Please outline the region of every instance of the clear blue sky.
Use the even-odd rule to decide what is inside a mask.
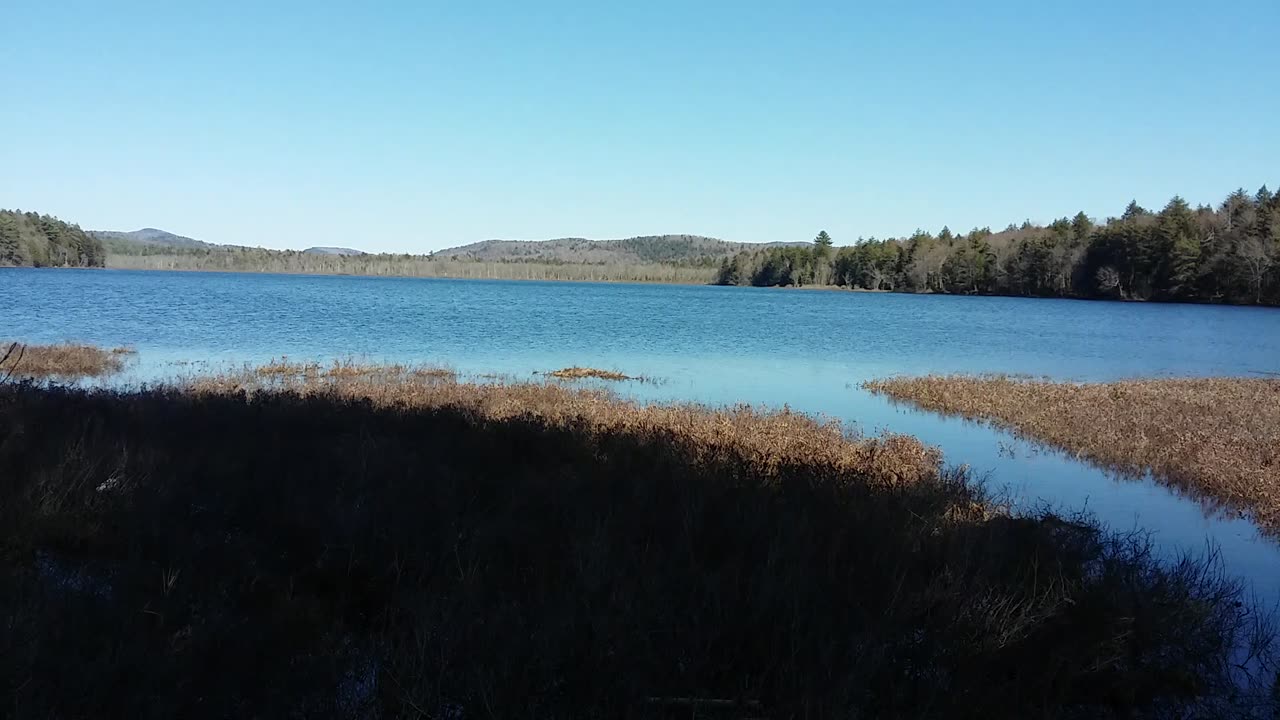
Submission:
[[[280,247],[347,245],[371,250],[424,251],[489,238],[611,237],[686,232],[747,241],[806,240],[825,227],[841,245],[863,236],[905,235],[917,227],[965,229],[1085,211],[1097,217],[1118,214],[1130,198],[1157,208],[1174,195],[1216,204],[1233,188],[1280,184],[1280,2],[1072,2],[869,3],[641,2],[221,2],[206,3],[7,0],[3,11],[0,206],[49,212],[93,230],[157,227],[211,241]]]

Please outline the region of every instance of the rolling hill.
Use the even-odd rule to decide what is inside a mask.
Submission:
[[[615,264],[666,263],[693,264],[716,261],[745,250],[752,250],[779,244],[765,244],[732,242],[703,236],[682,234],[645,236],[611,240],[590,240],[582,238],[564,238],[539,241],[488,240],[435,252],[433,257],[498,262],[531,262]]]
[[[89,231],[90,235],[100,240],[109,252],[127,252],[131,246],[192,249],[212,249],[220,246],[154,228],[144,228],[133,231]]]
[[[303,253],[319,255],[352,256],[366,255],[364,251],[343,247],[316,246],[308,248],[302,251]]]
[[[776,243],[766,244],[733,242],[697,235],[673,234],[642,236],[623,239],[593,240],[582,238],[563,238],[536,241],[514,240],[487,240],[429,253],[432,258],[462,261],[610,265],[662,264],[689,265],[709,265],[743,251],[750,251],[777,245],[807,243]],[[90,231],[92,236],[102,241],[107,251],[118,255],[199,254],[224,250],[246,250],[243,246],[214,244],[153,228],[145,228],[135,231]],[[299,251],[308,255],[353,256],[367,255],[364,251],[346,247],[316,246]]]

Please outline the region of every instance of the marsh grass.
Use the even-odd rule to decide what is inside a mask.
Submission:
[[[937,452],[908,437],[864,438],[836,424],[788,412],[633,404],[605,392],[548,384],[468,384],[403,368],[358,372],[282,364],[265,373],[247,371],[140,391],[87,390],[22,384],[0,386],[0,702],[11,717],[690,717],[690,706],[669,707],[669,698],[722,699],[756,717],[1204,717],[1264,713],[1261,690],[1242,681],[1238,651],[1257,650],[1248,667],[1266,668],[1267,627],[1208,559],[1157,563],[1143,538],[1107,536],[1082,518],[1009,517],[961,473],[942,471]]]
[[[222,383],[231,382],[243,385],[254,385],[256,380],[274,381],[277,385],[294,386],[321,381],[365,380],[385,384],[397,384],[410,379],[457,380],[458,372],[451,368],[434,365],[381,364],[365,362],[350,358],[334,360],[327,364],[316,361],[302,362],[290,361],[286,356],[258,365],[247,365],[240,370],[213,376],[202,376],[197,379],[197,384],[208,382]]]
[[[48,379],[72,380],[81,378],[110,376],[124,369],[125,357],[136,352],[130,348],[120,347],[106,349],[94,346],[72,343],[63,343],[51,345],[36,345],[11,342],[0,344],[0,379]]]
[[[573,366],[545,373],[549,377],[564,380],[596,379],[607,381],[632,381],[648,383],[657,382],[652,378],[645,376],[630,376],[617,371],[586,367]]]
[[[633,378],[620,372],[601,369],[574,366],[560,369],[546,373],[551,377],[562,379],[597,379],[613,381],[621,381],[632,380]]]
[[[1155,478],[1209,504],[1246,514],[1272,536],[1280,535],[1280,379],[1226,378],[1162,379],[1079,384],[994,376],[927,376],[878,380],[865,384],[868,389],[928,410],[990,422],[1034,441],[1045,443],[1082,457],[1121,474],[1141,476],[1150,472]]]

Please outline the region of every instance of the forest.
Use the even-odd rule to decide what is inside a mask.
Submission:
[[[722,260],[715,282],[721,285],[785,286],[828,285],[867,290],[955,294],[1112,299],[1280,305],[1280,197],[1264,186],[1253,194],[1237,189],[1216,208],[1202,205],[1194,208],[1177,196],[1156,213],[1131,202],[1120,217],[1097,224],[1083,212],[1041,226],[1026,222],[995,232],[983,227],[960,235],[945,227],[936,235],[919,230],[908,238],[860,239],[853,245],[834,249],[832,239],[823,231],[810,246],[772,247]]]
[[[824,230],[809,244],[776,243],[754,247],[691,236],[655,236],[603,243],[569,240],[523,243],[488,242],[431,255],[374,255],[340,256],[195,243],[192,247],[106,241],[52,216],[0,210],[0,266],[104,266],[132,269],[201,270],[437,277],[681,283],[758,286],[833,286],[872,291],[1280,305],[1280,197],[1264,186],[1254,193],[1236,190],[1216,207],[1191,205],[1177,196],[1156,212],[1130,202],[1121,215],[1096,222],[1082,211],[1041,226],[1027,221],[997,232],[981,227],[959,235],[945,227],[936,234],[919,230],[907,238],[863,239],[839,248]]]
[[[14,210],[0,210],[0,266],[69,267],[103,267],[106,255],[102,243],[75,225],[66,223],[52,216]]]

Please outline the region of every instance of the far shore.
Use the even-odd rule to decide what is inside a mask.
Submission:
[[[1124,297],[1034,296],[1024,295],[949,293],[930,291],[906,291],[864,288],[825,284],[772,286],[735,285],[725,286],[709,281],[631,278],[622,279],[529,277],[490,277],[462,274],[360,273],[296,271],[292,270],[193,268],[153,268],[129,267],[109,264],[104,267],[49,266],[36,268],[25,266],[0,265],[0,271],[11,269],[119,271],[136,272],[168,272],[202,274],[244,274],[276,276],[347,277],[436,280],[505,281],[556,283],[572,283],[696,287],[732,287],[778,291],[827,291],[831,292],[945,297],[988,298],[1002,297],[1035,300],[1060,300],[1111,303],[1168,305],[1206,305],[1251,308],[1274,308],[1268,305],[1243,305],[1221,302],[1202,302],[1191,300],[1159,300]],[[544,267],[563,267],[549,264]]]

